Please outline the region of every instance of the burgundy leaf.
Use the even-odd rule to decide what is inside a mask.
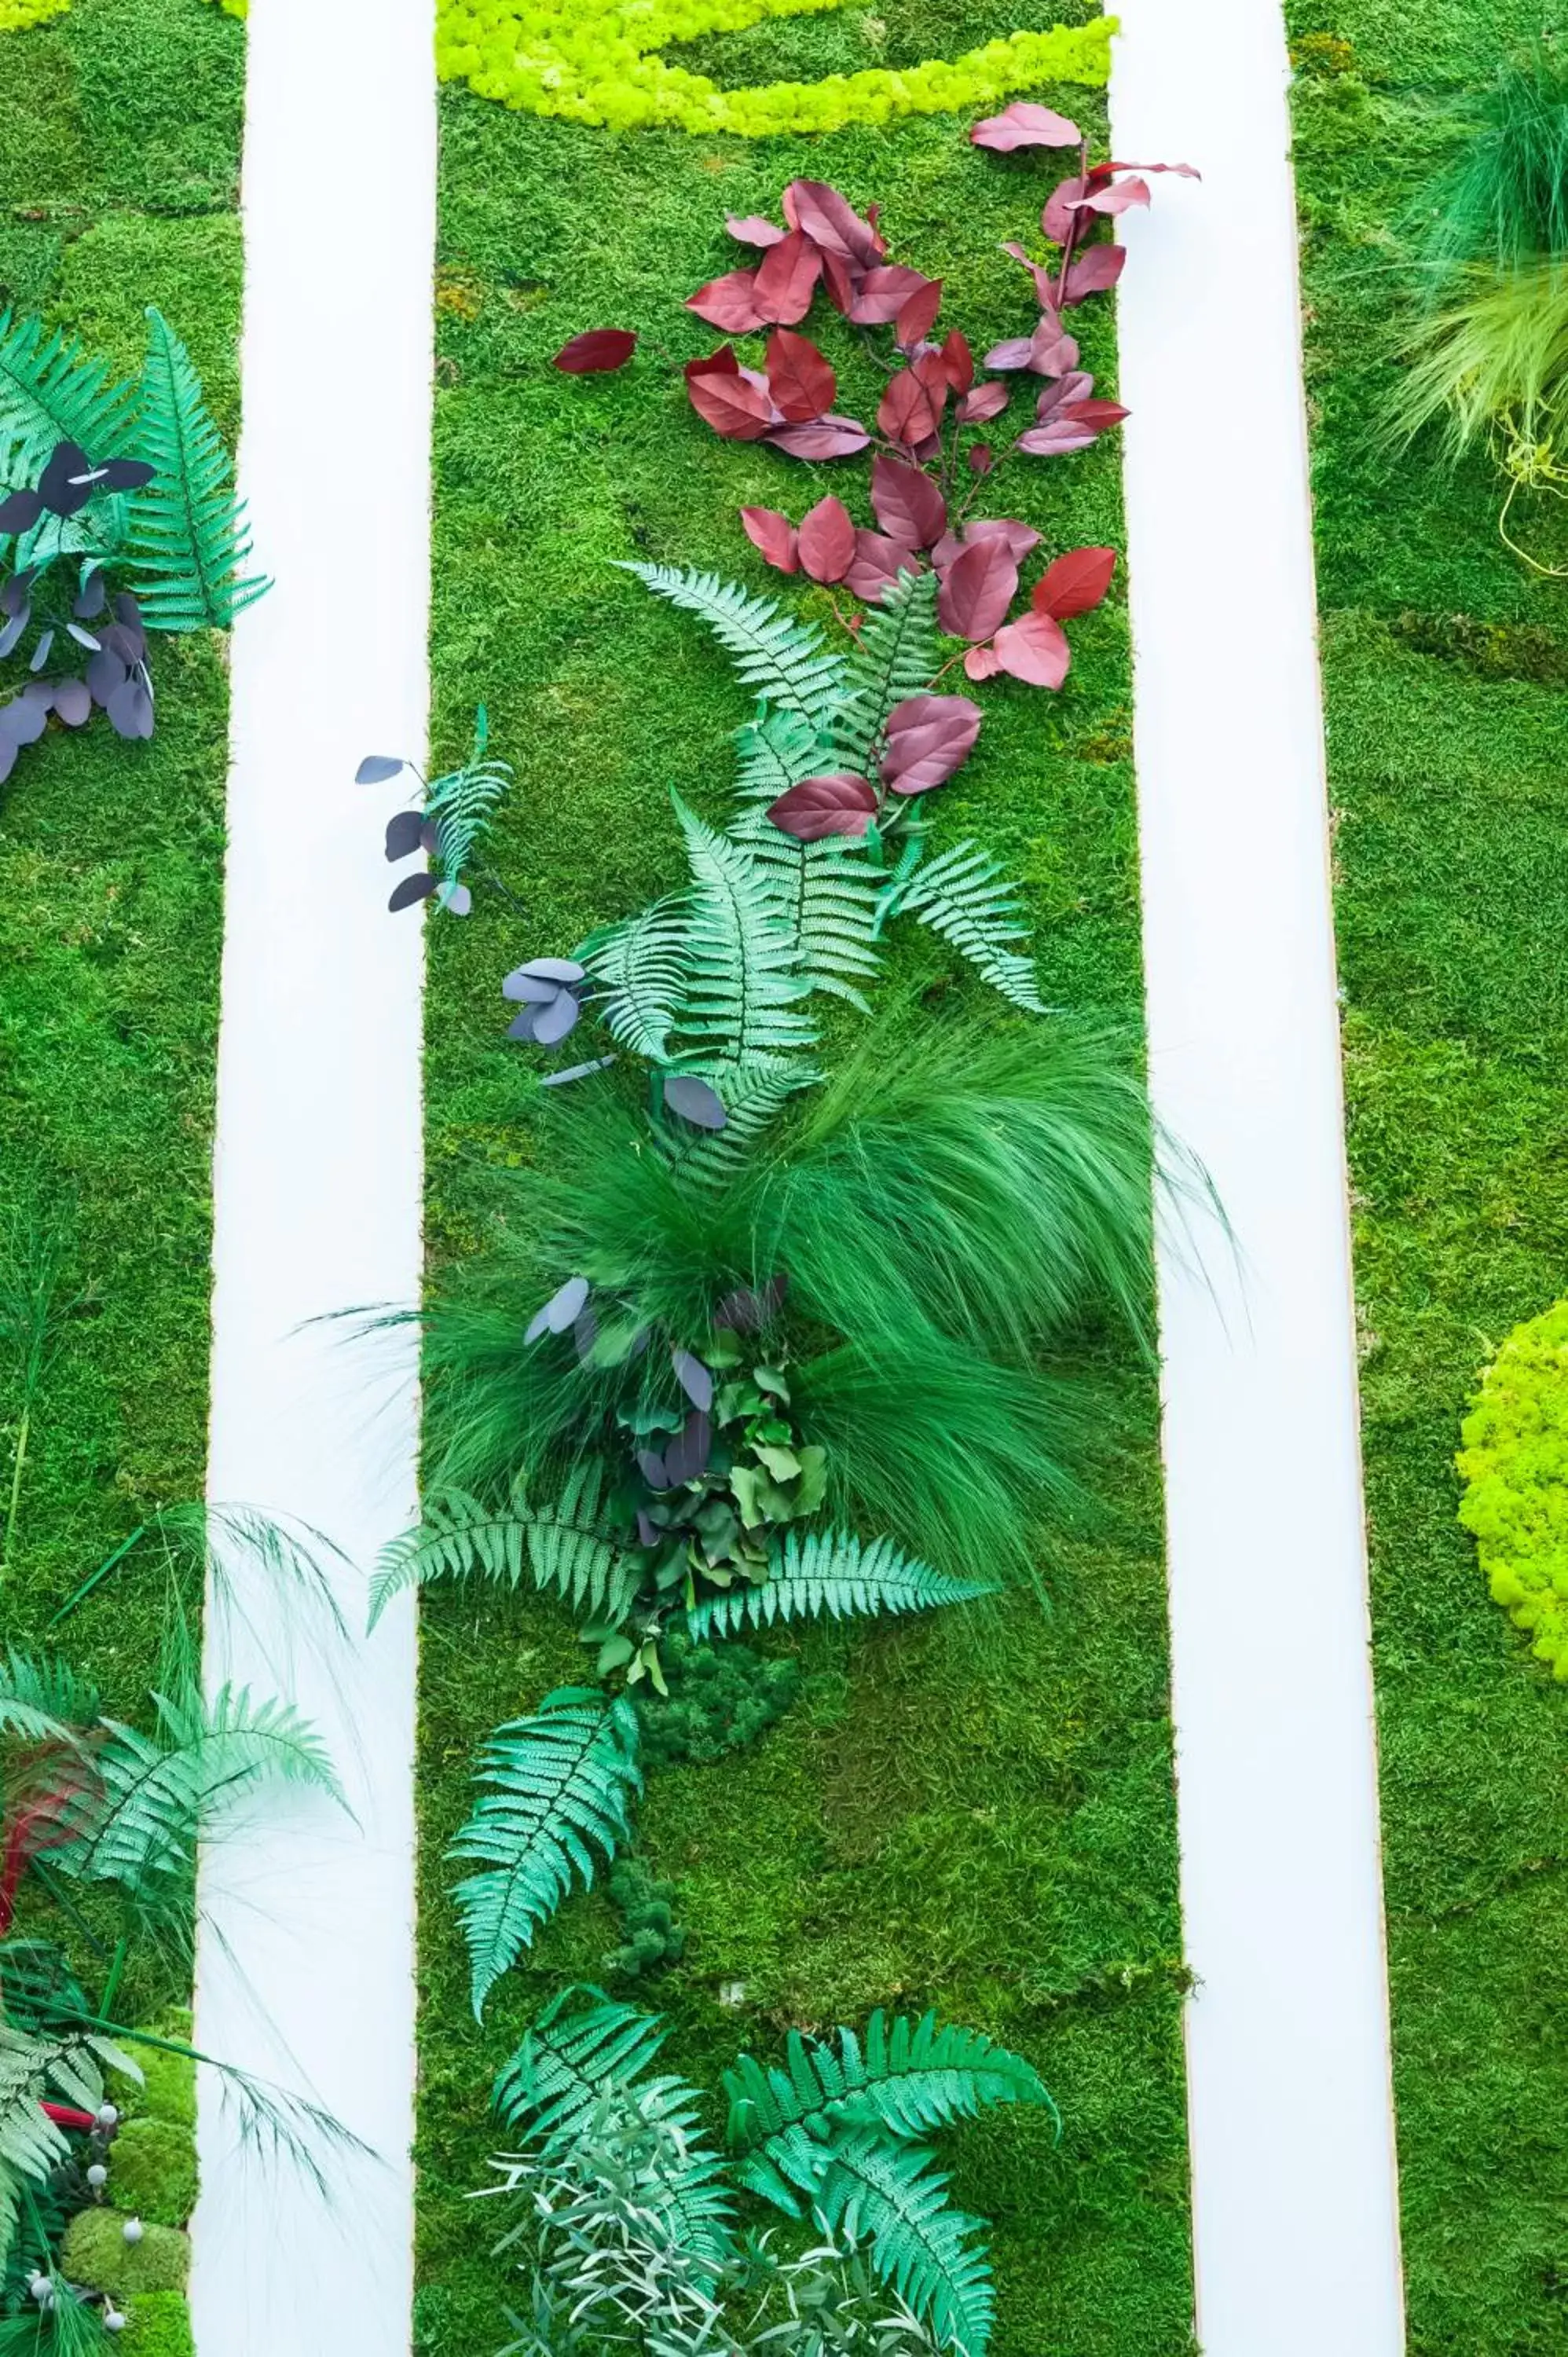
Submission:
[[[1009,389],[999,382],[993,380],[980,383],[964,396],[958,405],[957,415],[960,422],[966,424],[985,422],[1000,414],[1008,405]]]
[[[1088,193],[1079,199],[1076,210],[1090,211],[1103,217],[1113,217],[1135,207],[1147,207],[1151,201],[1151,192],[1145,180],[1137,176],[1124,180],[1100,187],[1091,186]]]
[[[760,508],[746,507],[739,511],[743,526],[747,535],[769,565],[786,574],[794,574],[800,569],[796,530],[789,518],[779,511]]]
[[[571,339],[553,357],[553,366],[565,373],[579,374],[616,371],[631,358],[638,340],[636,333],[613,328],[587,331]]]
[[[1127,248],[1108,242],[1099,242],[1075,256],[1068,267],[1061,296],[1062,305],[1069,307],[1079,304],[1090,295],[1109,290],[1118,283],[1126,263]]]
[[[1099,437],[1099,429],[1072,423],[1058,416],[1046,425],[1029,429],[1016,440],[1015,449],[1026,455],[1042,457],[1069,455],[1090,447]]]
[[[968,526],[964,536],[967,544],[987,539],[1001,541],[1016,565],[1020,565],[1038,546],[1041,537],[1039,532],[1015,519],[978,519]]]
[[[689,382],[693,376],[717,374],[739,375],[743,373],[738,358],[731,345],[725,342],[710,354],[683,363],[682,373]]]
[[[897,341],[904,349],[913,349],[929,334],[940,308],[943,291],[943,281],[937,279],[928,281],[923,288],[910,296],[897,314]]]
[[[950,386],[956,394],[962,395],[969,392],[974,381],[974,362],[970,346],[961,331],[954,329],[949,333],[941,348],[941,358]]]
[[[841,772],[810,778],[794,786],[770,806],[766,815],[783,832],[802,842],[813,842],[832,836],[862,837],[877,807],[877,794],[868,780],[855,773]]]
[[[967,456],[967,462],[971,471],[979,476],[983,476],[991,470],[995,462],[994,453],[989,445],[976,443],[970,447]]]
[[[795,179],[783,191],[783,210],[791,228],[800,230],[825,252],[866,270],[877,264],[886,248],[873,225],[860,218],[843,197],[827,183]]]
[[[710,1083],[694,1075],[674,1074],[664,1077],[662,1092],[665,1107],[696,1127],[716,1131],[726,1126],[728,1116],[723,1103]]]
[[[779,328],[769,338],[767,349],[768,381],[773,400],[784,419],[792,423],[813,422],[830,410],[837,390],[833,369],[811,340],[787,328]]]
[[[1057,416],[1092,426],[1096,432],[1106,430],[1122,422],[1131,413],[1122,405],[1112,400],[1101,399],[1078,399],[1065,404],[1057,411]]]
[[[1043,314],[1031,342],[1030,359],[1026,364],[1032,372],[1044,376],[1060,377],[1077,369],[1080,350],[1076,340],[1064,330],[1059,317],[1052,310]]]
[[[730,215],[726,217],[725,226],[728,234],[737,242],[759,249],[767,249],[781,242],[788,232],[763,217],[754,216],[740,218]]]
[[[939,434],[940,410],[913,368],[899,371],[890,380],[876,414],[877,425],[889,439],[908,446],[918,444]]]
[[[970,646],[963,658],[962,669],[972,681],[978,682],[995,675],[1001,671],[1002,665],[992,646]]]
[[[768,393],[736,371],[716,371],[687,373],[688,393],[697,413],[721,437],[759,441],[772,425],[772,404]]]
[[[829,495],[815,504],[802,518],[798,535],[798,550],[800,565],[811,579],[826,586],[842,582],[855,556],[856,531],[848,511],[836,497]]]
[[[894,708],[886,724],[886,747],[882,764],[883,780],[894,791],[906,796],[927,792],[945,783],[966,760],[977,739],[983,717],[980,708],[966,697],[927,694],[908,698]]]
[[[1015,371],[1027,369],[1031,364],[1035,347],[1033,337],[1006,339],[992,348],[984,356],[984,365],[988,368],[1000,371]]]
[[[755,274],[754,300],[757,312],[766,320],[791,327],[806,316],[822,269],[821,251],[798,229],[768,249]]]
[[[940,282],[929,282],[921,272],[904,265],[889,265],[868,269],[856,285],[848,316],[857,325],[881,325],[892,322],[914,297],[922,296],[933,283],[940,288]]]
[[[1091,172],[1087,179],[1080,174],[1075,174],[1058,183],[1047,200],[1041,214],[1041,225],[1045,236],[1058,244],[1065,244],[1076,231],[1076,210],[1082,199],[1096,184],[1096,176]]]
[[[757,301],[757,271],[736,270],[708,283],[687,299],[685,307],[705,320],[732,334],[750,331],[768,322]]]
[[[1061,687],[1071,660],[1068,640],[1058,622],[1047,615],[1032,610],[1017,620],[997,630],[993,649],[1003,669],[1021,680],[1053,690]]]
[[[877,599],[901,571],[918,573],[922,568],[918,554],[911,547],[894,539],[864,529],[856,532],[855,557],[845,576],[845,585],[855,597],[869,602]]]
[[[940,627],[948,635],[974,641],[989,639],[1005,616],[1018,584],[1018,565],[1003,541],[988,537],[966,545],[942,577],[938,608]]]
[[[1088,547],[1069,553],[1053,561],[1033,589],[1031,602],[1036,613],[1061,621],[1087,612],[1099,606],[1107,595],[1114,572],[1117,553],[1110,547]]]
[[[767,436],[770,445],[800,460],[827,460],[856,454],[865,447],[871,436],[858,420],[831,414],[812,422],[776,427]]]
[[[849,315],[854,294],[854,274],[850,264],[842,256],[824,250],[822,253],[822,284],[831,304],[844,317]]]
[[[877,521],[891,540],[916,548],[929,548],[940,537],[947,526],[947,505],[937,484],[918,468],[888,455],[879,454],[873,462],[870,492],[871,503]]]
[[[983,148],[1004,153],[1033,146],[1069,147],[1081,145],[1082,135],[1078,126],[1063,116],[1036,102],[1022,101],[1009,105],[1001,114],[974,124],[971,134],[972,144]]]

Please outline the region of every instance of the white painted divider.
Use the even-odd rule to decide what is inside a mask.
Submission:
[[[417,1299],[421,1267],[421,942],[418,915],[389,916],[379,830],[389,799],[351,782],[365,751],[423,753],[426,724],[430,393],[435,152],[431,0],[266,0],[250,14],[243,180],[246,256],[241,483],[275,589],[236,629],[217,1138],[214,1338],[209,1495],[302,1518],[329,1534],[358,1569],[336,1568],[351,1645],[295,1641],[293,1694],[330,1740],[352,1800],[354,1822],[315,1804],[266,1812],[253,1842],[205,1861],[196,2016],[205,2047],[321,2102],[377,2150],[378,2162],[329,2167],[331,2203],[285,2167],[266,2172],[239,2149],[213,2085],[203,2087],[192,2299],[199,2357],[392,2357],[410,2347],[413,2196],[414,1620],[405,1607],[363,1648],[363,1568],[414,1507],[417,1420],[411,1345],[377,1361],[392,1385],[380,1414],[366,1392],[367,1357],[319,1319],[350,1305]],[[209,1635],[209,1683],[233,1674],[274,1692],[287,1641],[258,1581],[248,1600],[255,1628]]]
[[[1199,2338],[1207,2357],[1397,2357],[1402,2325],[1353,1321],[1283,30],[1277,0],[1120,0],[1111,109],[1118,157],[1197,165],[1202,185],[1160,177],[1150,214],[1130,218],[1120,311],[1141,835],[1152,1084],[1160,1117],[1207,1164],[1234,1230],[1235,1253],[1165,1239],[1161,1266],[1165,1441],[1183,1894],[1187,1953],[1200,1986],[1187,2015],[1187,2050]]]

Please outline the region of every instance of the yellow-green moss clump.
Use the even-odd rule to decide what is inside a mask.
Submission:
[[[114,2139],[111,2154],[111,2179],[115,2205],[122,2212],[166,2226],[181,2227],[194,2211],[198,2187],[197,2158],[190,2128],[166,2119],[136,2116],[126,2120]]]
[[[1466,1485],[1459,1518],[1475,1535],[1493,1598],[1533,1640],[1533,1652],[1568,1682],[1568,1299],[1513,1330],[1483,1376],[1481,1392],[1463,1426],[1464,1446],[1456,1460]]]
[[[69,5],[69,0],[0,0],[0,31],[20,29],[42,23],[63,13]]]
[[[129,2302],[125,2310],[127,2321],[123,2344],[128,2357],[196,2357],[188,2304],[181,2294],[175,2292],[156,2292],[139,2295]]]
[[[815,13],[841,5],[841,0],[439,0],[436,34],[437,70],[443,81],[466,80],[477,93],[533,113],[618,129],[662,125],[701,134],[725,132],[747,137],[802,132],[833,132],[854,124],[877,124],[901,115],[958,112],[988,105],[1047,81],[1104,85],[1115,18],[1013,34],[954,59],[726,91],[703,76],[666,65],[657,50],[714,33],[743,30],[771,17]]]
[[[186,2234],[177,2229],[145,2221],[139,2241],[124,2240],[125,2215],[112,2208],[96,2207],[80,2212],[69,2224],[60,2247],[60,2269],[70,2280],[130,2301],[139,2294],[161,2293],[182,2296],[188,2274],[191,2250]]]

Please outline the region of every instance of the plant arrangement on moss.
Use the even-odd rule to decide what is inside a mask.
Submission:
[[[943,2349],[984,2357],[994,2303],[980,2222],[953,2207],[928,2142],[934,2134],[993,2104],[1053,2105],[1033,2066],[976,2031],[876,2012],[861,2036],[843,2027],[831,2040],[790,2033],[783,2069],[743,2053],[723,2078],[728,2103],[725,2157],[703,2138],[698,2090],[654,2068],[663,2038],[659,2022],[590,1988],[568,1988],[547,2008],[498,2078],[494,2107],[522,2147],[496,2163],[500,2181],[486,2192],[523,2202],[526,2213],[498,2247],[525,2252],[529,2298],[511,2352],[535,2357],[613,2345],[669,2352],[783,2350],[789,2357],[825,2357],[829,2350],[901,2357]],[[811,2228],[812,2246],[791,2255],[736,2221],[736,2195],[750,2196]]]
[[[1439,422],[1450,460],[1485,442],[1508,484],[1499,516],[1499,533],[1509,548],[1535,571],[1552,572],[1510,535],[1510,515],[1520,493],[1563,497],[1568,482],[1560,447],[1568,383],[1568,64],[1553,47],[1542,42],[1525,59],[1506,61],[1483,108],[1478,127],[1449,169],[1428,188],[1413,216],[1424,225],[1418,259],[1420,317],[1404,348],[1410,363],[1390,404],[1386,431],[1398,447]]]
[[[231,490],[231,461],[204,406],[199,381],[185,349],[157,310],[148,309],[149,342],[142,374],[134,387],[117,384],[70,339],[29,317],[0,317],[0,662],[10,658],[20,683],[0,709],[0,783],[12,772],[21,748],[40,739],[52,717],[67,729],[83,726],[100,708],[121,737],[149,737],[156,721],[148,634],[226,629],[270,585],[244,569],[251,547],[242,508]]]
[[[1513,1329],[1484,1373],[1480,1393],[1465,1421],[1457,1467],[1465,1483],[1459,1519],[1477,1540],[1480,1566],[1494,1598],[1532,1640],[1531,1651],[1561,1680],[1568,1680],[1568,1302],[1562,1302]]]

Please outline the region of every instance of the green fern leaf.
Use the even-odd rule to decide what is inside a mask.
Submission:
[[[688,1125],[666,1122],[662,1134],[668,1158],[683,1175],[708,1188],[726,1186],[737,1174],[790,1098],[821,1078],[816,1069],[765,1059],[753,1061],[723,1077],[720,1092],[728,1115],[723,1129],[693,1134]]]
[[[1048,1012],[1040,997],[1033,961],[1007,945],[1031,937],[1016,896],[1018,888],[990,856],[966,840],[920,866],[908,881],[889,888],[884,897],[881,916],[908,915],[917,918],[966,958],[1009,1002],[1026,1013]]]
[[[470,1952],[472,2000],[477,2018],[490,1989],[566,1895],[575,1874],[590,1884],[595,1870],[591,1845],[610,1858],[629,1835],[628,1810],[632,1793],[639,1788],[637,1712],[624,1695],[608,1703],[595,1690],[563,1687],[546,1697],[534,1717],[498,1728],[482,1751],[476,1780],[486,1791],[447,1854],[455,1860],[478,1862],[486,1869],[457,1885],[455,1894]]]
[[[606,1472],[596,1460],[587,1460],[573,1469],[559,1501],[536,1507],[529,1505],[521,1481],[515,1483],[505,1506],[492,1508],[456,1490],[425,1500],[421,1523],[385,1547],[369,1588],[369,1624],[372,1629],[392,1598],[411,1586],[479,1577],[515,1588],[528,1571],[540,1590],[553,1590],[574,1608],[597,1619],[620,1620],[636,1588],[636,1576],[618,1544],[603,1501]]]
[[[832,765],[873,775],[872,767],[889,712],[908,697],[927,692],[940,664],[936,616],[938,584],[934,572],[903,573],[866,611],[849,668],[849,695],[832,717],[832,732],[836,759]]]
[[[835,758],[832,741],[791,709],[771,709],[764,700],[752,721],[736,733],[738,764],[736,791],[743,805],[766,807],[804,779],[832,768]]]
[[[272,585],[265,577],[242,572],[252,544],[242,506],[232,491],[230,457],[204,406],[199,380],[184,347],[155,307],[148,309],[149,344],[141,386],[134,453],[156,469],[154,479],[131,501],[130,537],[131,557],[140,569],[133,586],[147,627],[170,631],[226,628]]]
[[[608,2085],[625,2086],[641,2078],[655,2060],[666,2034],[658,2018],[611,2001],[590,1985],[572,1985],[550,2003],[497,2076],[491,2105],[505,2125],[531,2143],[574,2132]],[[568,2004],[584,1997],[597,2000],[560,2019]]]
[[[0,2270],[14,2236],[25,2191],[42,2186],[54,2169],[70,2158],[67,2137],[41,2108],[43,2100],[54,2098],[76,2108],[95,2112],[102,2103],[102,2068],[119,2069],[139,2083],[142,2073],[110,2040],[92,2034],[38,2037],[0,2019]]]
[[[768,1578],[762,1583],[744,1585],[701,1601],[686,1616],[693,1638],[735,1633],[742,1628],[805,1618],[917,1611],[971,1600],[996,1591],[996,1583],[965,1578],[940,1572],[904,1554],[886,1537],[865,1543],[840,1531],[801,1533],[791,1529],[770,1544]]]
[[[800,623],[771,599],[755,597],[709,572],[632,563],[623,565],[657,595],[698,616],[731,654],[743,684],[820,727],[846,692],[844,666],[828,649],[817,627]]]
[[[820,2137],[829,2135],[834,2124],[850,2123],[900,2137],[917,2137],[978,2113],[983,2104],[1022,2103],[1054,2106],[1034,2067],[978,2031],[940,2023],[931,2012],[918,2021],[877,2010],[867,2024],[864,2042],[845,2027],[837,2030],[837,2044],[789,2033],[786,2070],[763,2066],[746,2053],[723,2077],[730,2101],[728,2139],[732,2148],[745,2152],[798,2124]]]
[[[802,2192],[828,2226],[871,2237],[873,2263],[881,2276],[931,2328],[940,2341],[965,2357],[984,2357],[994,2311],[994,2295],[981,2222],[950,2205],[946,2177],[936,2169],[929,2151],[864,2133],[825,2147],[797,2126],[778,2139],[781,2175]]]
[[[495,810],[508,790],[513,774],[511,764],[487,757],[488,716],[483,705],[478,711],[472,751],[465,765],[429,782],[424,792],[424,813],[435,828],[435,856],[444,883],[454,888],[461,881],[478,844],[489,830]]]
[[[882,884],[866,866],[861,849],[832,839],[805,844],[787,834],[763,818],[752,829],[736,829],[767,881],[773,912],[811,987],[843,998],[864,1013],[870,1010],[856,984],[875,977],[879,963],[877,914]]]
[[[0,1735],[10,1734],[28,1742],[71,1741],[77,1732],[91,1727],[100,1716],[98,1690],[58,1656],[30,1655],[11,1648],[0,1662]]]
[[[672,896],[657,902],[634,918],[596,930],[574,953],[595,985],[591,1003],[597,1017],[619,1045],[650,1061],[662,1062],[667,1057],[667,1043],[686,985],[686,907],[684,896]]]
[[[0,315],[0,438],[8,442],[7,465],[21,465],[22,474],[5,476],[5,487],[13,489],[37,475],[55,447],[63,440],[76,442],[94,458],[124,454],[120,446],[128,430],[130,398],[127,389],[112,382],[103,365],[86,357],[79,345],[60,332],[48,333],[41,321],[7,311]]]
[[[816,1033],[796,1008],[811,986],[800,970],[799,955],[778,920],[765,873],[745,846],[713,831],[673,795],[693,876],[688,919],[686,979],[676,1027],[682,1037],[697,1045],[703,1071],[730,1071],[799,1053],[812,1045]]]

